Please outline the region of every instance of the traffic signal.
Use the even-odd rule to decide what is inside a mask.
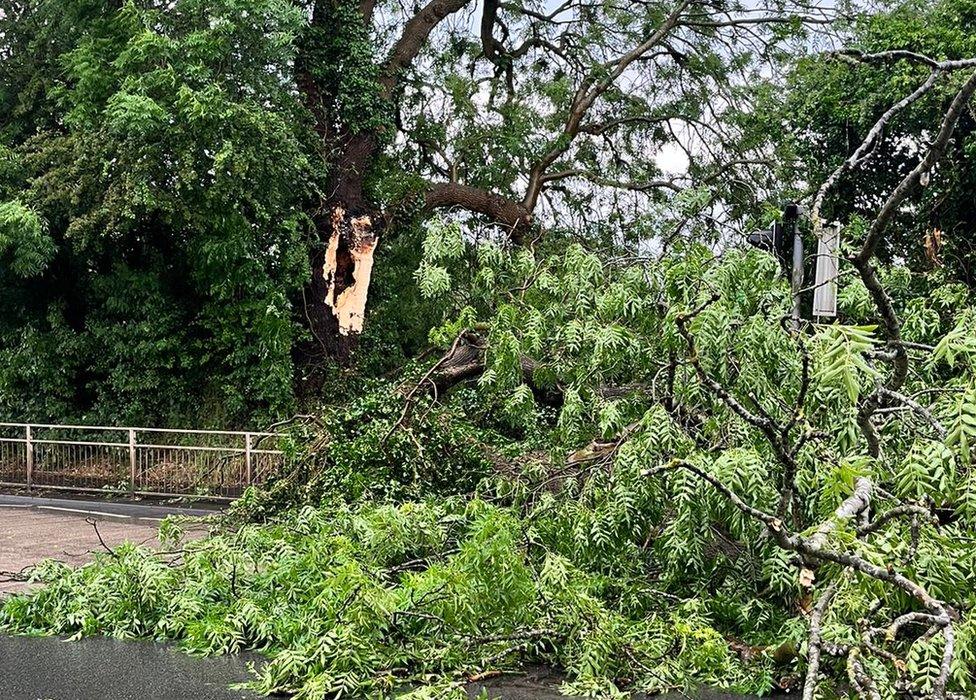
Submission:
[[[797,227],[799,215],[799,208],[797,204],[790,202],[784,206],[782,221],[776,220],[771,224],[769,229],[757,231],[748,235],[747,240],[750,245],[774,255],[780,263],[782,271],[788,275],[793,265],[794,238],[797,234]]]

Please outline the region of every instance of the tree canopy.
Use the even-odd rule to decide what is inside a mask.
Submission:
[[[567,3],[558,6],[434,1],[413,11],[391,4],[325,2],[125,2],[73,0],[35,3],[5,2],[0,7],[1,230],[5,264],[0,290],[5,306],[0,404],[22,417],[68,416],[141,421],[239,420],[248,415],[280,415],[322,381],[335,360],[348,365],[370,296],[401,295],[402,268],[418,261],[418,225],[435,209],[449,210],[486,234],[524,243],[551,229],[609,246],[672,238],[701,223],[703,236],[717,236],[715,201],[756,201],[752,188],[767,165],[743,118],[763,96],[764,72],[788,59],[810,28],[826,28],[831,12],[798,3],[728,9],[701,2]],[[656,156],[665,147],[682,161],[681,173],[663,171]],[[416,343],[395,350],[416,353]]]

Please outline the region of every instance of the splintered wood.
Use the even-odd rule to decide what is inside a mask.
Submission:
[[[373,231],[373,222],[370,216],[365,215],[347,218],[343,207],[336,207],[333,211],[333,234],[329,242],[324,264],[324,277],[327,281],[326,302],[337,321],[340,334],[345,335],[356,334],[362,331],[375,250],[378,240]]]

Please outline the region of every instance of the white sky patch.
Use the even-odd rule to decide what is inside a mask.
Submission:
[[[655,163],[662,173],[679,175],[687,172],[690,163],[687,155],[685,151],[679,144],[673,143],[667,143],[662,146],[655,157]]]

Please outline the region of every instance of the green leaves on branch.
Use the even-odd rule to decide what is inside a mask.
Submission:
[[[945,361],[950,367],[955,367],[957,363],[965,365],[971,370],[976,369],[976,313],[972,309],[968,309],[960,315],[955,327],[942,337],[936,345],[932,355],[933,360]]]
[[[972,467],[976,459],[976,385],[972,385],[961,393],[956,401],[953,413],[952,420],[945,443],[947,447],[953,448],[957,453],[962,464],[967,467]]]
[[[649,692],[692,683],[721,684],[744,691],[760,689],[769,676],[750,672],[711,625],[707,611],[692,601],[661,612],[631,615],[603,598],[606,580],[528,538],[515,512],[479,500],[453,501],[298,510],[265,525],[247,525],[236,532],[218,532],[202,540],[182,542],[181,562],[174,566],[146,549],[124,545],[77,570],[50,561],[34,571],[37,581],[47,584],[30,597],[13,598],[0,607],[0,627],[10,632],[169,638],[191,653],[210,654],[253,649],[268,654],[269,662],[258,670],[253,685],[263,693],[291,693],[304,700],[344,697],[392,698],[413,687],[414,697],[443,697],[467,674],[514,667],[521,655],[541,658],[550,655],[572,675],[566,691],[597,690],[619,694],[612,677],[627,674]],[[177,538],[179,529],[166,526],[168,535]]]
[[[831,325],[822,327],[818,338],[824,346],[817,370],[817,378],[826,391],[839,393],[845,396],[850,404],[856,404],[866,380],[879,378],[880,373],[868,363],[864,355],[877,345],[873,334],[877,326],[853,326]]]
[[[34,210],[27,207],[19,201],[0,203],[0,256],[9,256],[12,260],[9,268],[21,277],[30,277],[41,274],[54,257],[56,250],[54,243],[48,234],[44,223]]]
[[[19,277],[28,277],[40,274],[54,257],[56,250],[55,244],[48,234],[44,223],[38,214],[18,200],[0,203],[0,256],[8,256],[13,259],[9,266]]]
[[[451,277],[445,265],[456,261],[465,254],[465,244],[460,225],[456,222],[449,222],[439,218],[434,218],[427,224],[423,244],[423,261],[415,274],[421,293],[424,297],[431,298],[445,294],[451,290]]]

